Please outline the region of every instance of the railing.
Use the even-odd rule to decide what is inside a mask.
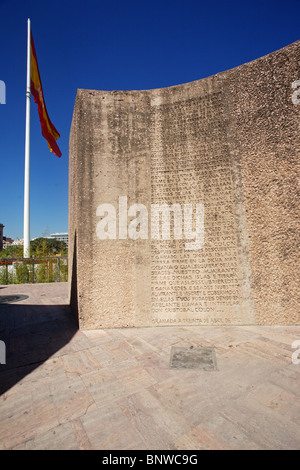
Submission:
[[[14,284],[33,283],[65,282],[68,280],[68,256],[58,256],[56,257],[34,258],[0,259],[0,285]]]

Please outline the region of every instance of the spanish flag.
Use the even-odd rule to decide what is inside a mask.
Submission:
[[[31,36],[31,92],[38,107],[38,111],[41,125],[42,135],[47,141],[50,151],[54,153],[57,157],[61,157],[61,152],[56,142],[60,135],[52,123],[48,115],[44,98],[43,90],[39,71],[32,33]]]

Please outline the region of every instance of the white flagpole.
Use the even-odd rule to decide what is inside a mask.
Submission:
[[[26,97],[26,122],[25,145],[25,162],[24,185],[24,250],[23,254],[24,258],[30,258],[30,115],[31,93],[31,26],[30,19],[28,19],[27,40],[27,74]]]

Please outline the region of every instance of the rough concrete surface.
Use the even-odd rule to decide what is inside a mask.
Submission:
[[[72,307],[83,329],[142,326],[292,324],[300,324],[299,293],[299,192],[297,180],[299,176],[299,119],[300,105],[292,97],[295,91],[292,85],[299,78],[300,41],[280,50],[241,66],[198,81],[162,89],[135,91],[112,91],[78,90],[70,135],[69,212],[70,287]],[[125,196],[128,209],[134,204],[143,204],[150,215],[152,204],[178,204],[183,211],[184,204],[191,204],[194,210],[197,204],[204,206],[204,247],[194,250],[186,249],[187,238],[174,239],[175,222],[171,221],[171,240],[153,239],[149,221],[148,239],[133,239],[123,227],[133,221],[133,213],[127,214],[127,221],[119,220],[119,196]],[[113,205],[116,211],[116,239],[100,240],[96,228],[102,219],[97,208],[104,203]]]

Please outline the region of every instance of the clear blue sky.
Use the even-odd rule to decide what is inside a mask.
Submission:
[[[68,142],[75,97],[77,88],[108,90],[121,89],[147,89],[170,86],[203,78],[242,64],[279,49],[299,39],[300,34],[300,0],[253,0],[244,2],[240,0],[150,0],[86,0],[82,1],[50,0],[0,0],[0,79],[6,83],[6,105],[0,105],[0,195],[0,222],[5,225],[4,234],[14,238],[23,238],[23,198],[25,119],[26,59],[27,17],[31,18],[34,39],[47,108],[51,120],[61,135],[58,144],[62,152],[60,159],[49,152],[47,144],[41,133],[36,104],[32,102],[31,113],[31,238],[47,233],[68,231]]]

